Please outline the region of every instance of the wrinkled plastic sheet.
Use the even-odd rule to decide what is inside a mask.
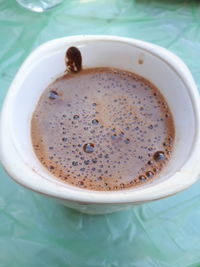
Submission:
[[[172,197],[138,206],[136,208],[109,215],[99,216],[91,216],[82,214],[66,208],[50,199],[26,189],[9,179],[6,173],[1,168],[0,175],[0,267],[50,266],[101,267],[174,267],[200,267],[200,181],[187,190]],[[190,69],[198,86],[200,82],[200,1],[162,0],[95,0],[64,0],[63,4],[49,12],[41,14],[33,13],[22,8],[13,0],[0,0],[0,97],[1,105],[9,86],[18,68],[29,53],[40,44],[50,39],[65,36],[79,34],[108,34],[132,37],[148,41],[166,47],[183,59]]]

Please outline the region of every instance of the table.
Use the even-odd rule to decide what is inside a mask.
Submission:
[[[139,206],[133,209],[102,216],[91,216],[82,214],[64,207],[50,199],[21,187],[9,178],[1,167],[0,177],[0,266],[5,267],[38,267],[42,266],[57,267],[67,266],[84,267],[179,267],[200,267],[200,181],[187,190],[172,197]],[[13,0],[0,0],[0,103],[2,103],[9,86],[20,65],[29,53],[40,44],[51,39],[70,35],[83,34],[99,34],[118,35],[137,38],[163,46],[175,53],[185,62],[190,69],[197,84],[200,85],[200,68],[199,64],[200,52],[200,1],[166,0],[64,0],[62,5],[46,13],[40,14],[31,12],[22,8]]]

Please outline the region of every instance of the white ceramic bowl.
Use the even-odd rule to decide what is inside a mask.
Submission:
[[[156,45],[133,39],[111,36],[79,36],[67,37],[50,41],[40,46],[28,57],[19,70],[9,89],[2,109],[0,127],[0,143],[1,161],[6,170],[15,181],[28,188],[59,200],[65,205],[87,213],[97,214],[113,212],[130,206],[165,197],[176,193],[192,185],[198,178],[200,171],[200,98],[195,84],[190,72],[184,63],[176,56],[167,50]],[[38,100],[42,92],[55,77],[62,74],[65,70],[64,56],[66,51],[70,46],[75,46],[80,49],[83,59],[83,67],[109,66],[131,71],[145,77],[157,86],[165,97],[173,114],[176,132],[174,153],[172,158],[160,177],[145,185],[135,188],[118,191],[102,192],[88,190],[74,187],[56,179],[43,167],[36,157],[33,150],[30,135],[30,120]]]

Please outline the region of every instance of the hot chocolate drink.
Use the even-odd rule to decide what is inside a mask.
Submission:
[[[58,179],[77,187],[93,190],[118,190],[141,185],[157,177],[170,159],[172,152],[175,132],[173,118],[165,99],[156,87],[149,81],[133,73],[117,69],[102,67],[82,70],[78,73],[69,73],[57,79],[45,89],[37,105],[32,118],[31,127],[31,133],[34,150],[40,162]]]

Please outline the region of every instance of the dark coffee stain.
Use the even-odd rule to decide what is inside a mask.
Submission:
[[[141,59],[139,59],[138,62],[138,64],[143,64],[145,62]]]
[[[65,60],[67,68],[67,71],[74,73],[75,73],[79,72],[82,68],[82,58],[81,53],[79,49],[75,47],[70,47],[67,51],[66,53]]]
[[[145,54],[144,53],[140,53],[138,56],[138,58],[137,63],[141,65],[144,64]]]

